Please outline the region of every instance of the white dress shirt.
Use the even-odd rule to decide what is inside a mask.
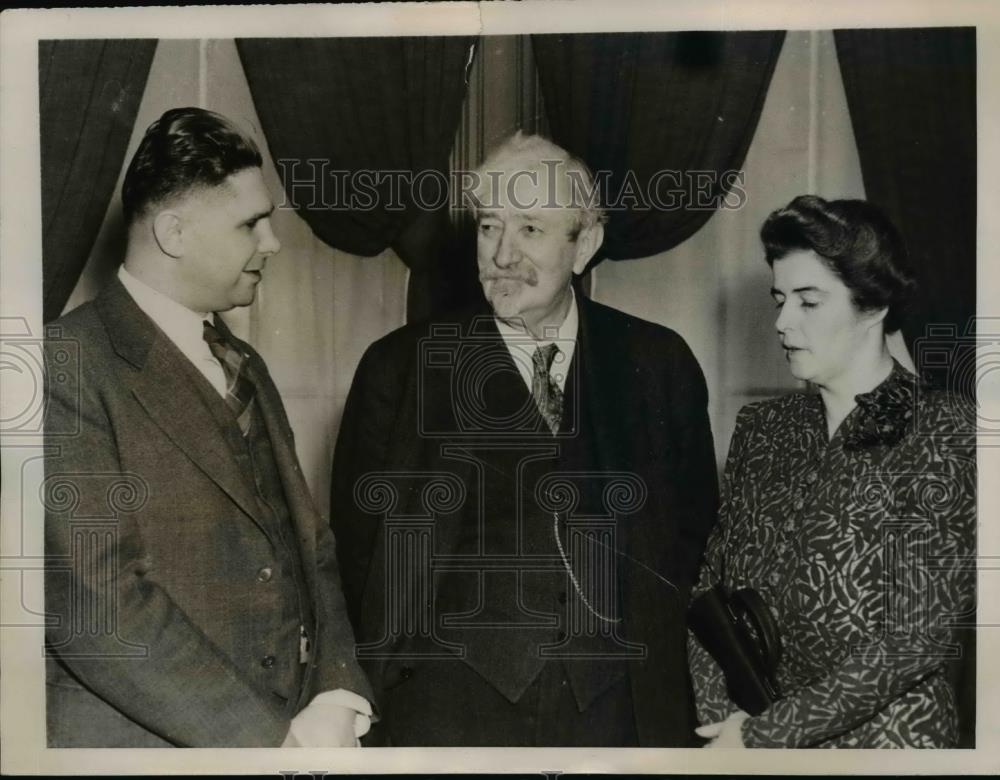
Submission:
[[[564,392],[568,373],[575,351],[579,324],[579,315],[574,293],[571,288],[571,301],[569,310],[563,322],[557,327],[548,325],[544,326],[543,340],[535,340],[531,333],[520,327],[520,323],[516,318],[508,322],[495,317],[497,327],[516,366],[530,393],[532,388],[533,368],[533,355],[538,348],[555,343],[559,350],[554,357],[550,370],[550,374],[557,384],[560,390]]]

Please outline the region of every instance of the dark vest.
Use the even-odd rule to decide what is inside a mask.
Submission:
[[[303,670],[300,651],[302,627],[306,627],[307,635],[314,634],[310,595],[303,571],[294,529],[269,436],[259,406],[255,402],[249,432],[246,437],[240,435],[237,423],[230,412],[232,430],[227,438],[235,445],[237,461],[246,478],[255,488],[256,497],[273,555],[272,561],[263,563],[257,574],[259,582],[273,592],[272,608],[260,611],[256,618],[260,627],[258,634],[262,643],[257,654],[261,660],[259,676],[265,686],[287,701],[290,712],[299,709]]]
[[[610,619],[621,615],[617,572],[621,562],[606,548],[618,546],[613,539],[593,531],[581,515],[601,513],[604,486],[599,478],[578,474],[594,468],[594,437],[575,382],[576,371],[570,370],[564,398],[564,414],[559,437],[550,435],[520,375],[513,371],[499,372],[483,387],[485,403],[498,420],[515,417],[520,409],[528,409],[523,435],[485,435],[448,446],[438,463],[458,473],[469,494],[461,507],[450,516],[438,516],[436,553],[445,545],[451,553],[474,562],[478,557],[490,562],[483,570],[448,571],[435,576],[434,611],[438,641],[458,649],[465,662],[511,701],[516,703],[548,664],[562,664],[580,710],[585,709],[596,697],[627,674],[629,652],[614,623],[599,619],[583,602],[567,571],[556,540],[556,529],[579,586],[597,612]],[[577,471],[578,476],[569,479],[580,500],[560,511],[539,503],[536,493],[552,475]],[[479,506],[483,506],[484,522],[479,524]],[[507,350],[501,340],[496,350]]]

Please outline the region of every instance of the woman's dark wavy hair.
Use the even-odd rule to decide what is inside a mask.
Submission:
[[[205,109],[187,107],[168,110],[148,128],[127,169],[122,189],[123,216],[128,226],[151,206],[195,188],[217,186],[233,174],[245,169],[262,166],[262,157],[255,142],[224,116]]]
[[[916,285],[903,242],[898,232],[882,211],[864,200],[827,200],[811,194],[797,197],[785,207],[772,212],[762,226],[760,233],[769,265],[795,251],[813,250],[848,288],[857,309],[866,312],[889,308],[883,326],[886,333],[898,331],[904,322]]]

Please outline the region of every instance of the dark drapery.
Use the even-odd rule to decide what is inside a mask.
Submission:
[[[912,322],[904,329],[909,344],[924,334],[928,325],[941,325],[961,336],[975,313],[976,251],[976,48],[974,28],[837,30],[834,36],[868,199],[884,208],[902,232],[920,283],[920,294]]]
[[[60,315],[79,278],[107,211],[122,166],[156,46],[156,40],[43,40],[39,42],[40,127],[43,269],[43,309],[45,322]]]
[[[411,270],[416,289],[431,288],[424,279],[438,263],[447,237],[447,188],[442,192],[466,86],[465,77],[474,39],[466,37],[243,39],[236,42],[271,155],[279,166],[288,198],[319,238],[334,247],[353,254],[372,256],[391,246]],[[424,173],[416,196],[410,186],[393,184],[391,171],[409,175]]]
[[[594,171],[610,170],[603,195],[608,203],[620,199],[621,210],[611,211],[601,258],[621,259],[643,257],[669,250],[696,232],[715,211],[723,195],[730,204],[740,206],[739,182],[723,174],[740,169],[753,135],[785,33],[783,32],[693,32],[567,35],[534,35],[533,44],[541,86],[554,140],[587,162]],[[645,193],[645,201],[626,197],[630,191]]]

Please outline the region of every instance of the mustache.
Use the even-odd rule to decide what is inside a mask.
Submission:
[[[479,274],[479,282],[504,281],[517,281],[525,283],[531,286],[537,285],[537,279],[534,275],[526,274],[500,274],[493,272]]]

